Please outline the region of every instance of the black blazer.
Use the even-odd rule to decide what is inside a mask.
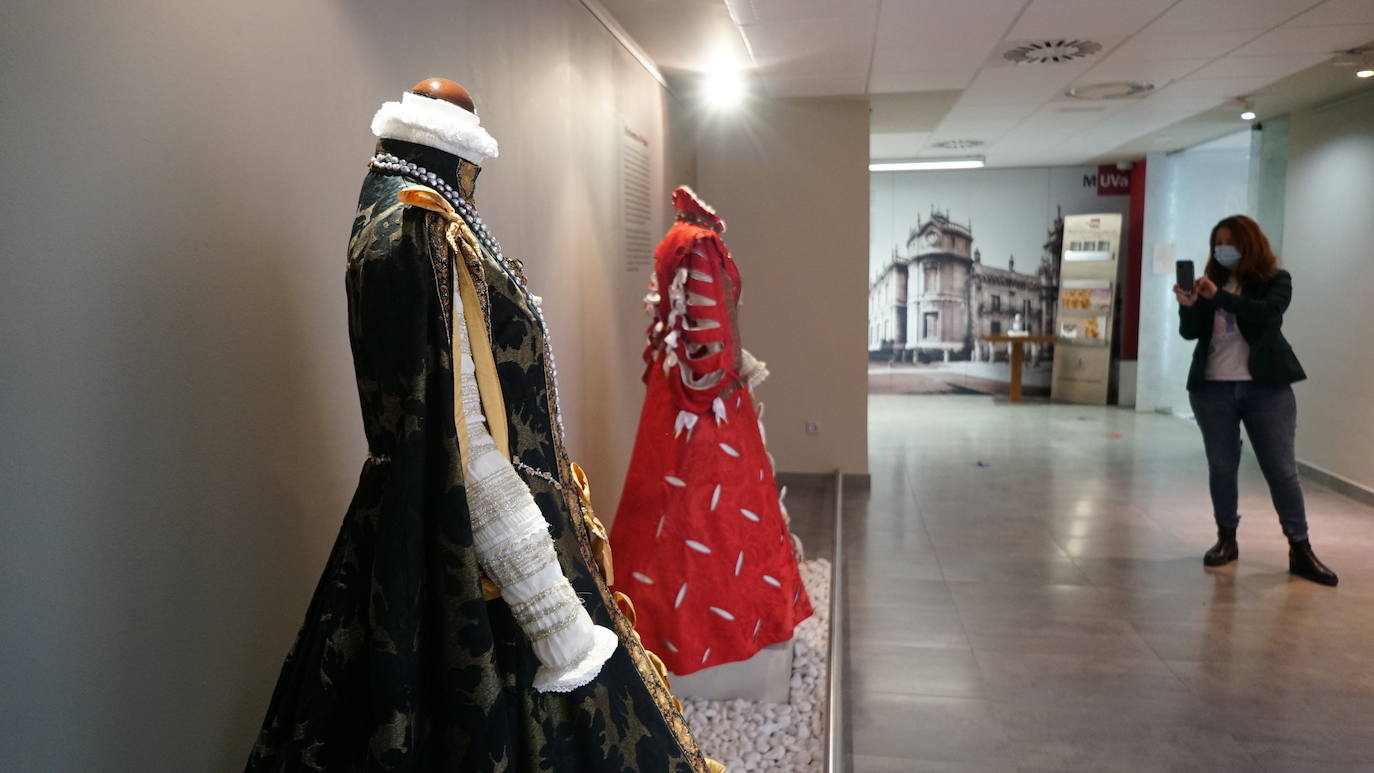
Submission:
[[[1184,340],[1197,340],[1186,388],[1192,391],[1200,388],[1205,382],[1215,312],[1220,309],[1233,313],[1238,328],[1250,348],[1248,365],[1253,381],[1261,385],[1282,386],[1306,379],[1306,375],[1281,330],[1283,315],[1290,303],[1292,294],[1292,280],[1289,272],[1280,270],[1273,278],[1244,287],[1239,295],[1219,289],[1212,300],[1200,299],[1191,307],[1180,306],[1180,332]]]

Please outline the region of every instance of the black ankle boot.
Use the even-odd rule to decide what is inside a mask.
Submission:
[[[1204,554],[1204,564],[1211,567],[1220,566],[1236,561],[1238,557],[1238,546],[1235,528],[1222,528],[1218,527],[1218,542]]]
[[[1290,539],[1290,573],[1319,584],[1335,587],[1338,583],[1338,576],[1320,561],[1315,555],[1308,539],[1294,540]]]

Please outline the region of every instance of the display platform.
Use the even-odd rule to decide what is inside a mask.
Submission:
[[[683,701],[686,718],[704,754],[725,764],[730,773],[753,771],[820,773],[825,769],[825,739],[830,630],[831,563],[824,559],[804,561],[800,566],[802,579],[815,611],[812,616],[797,626],[792,642],[792,667],[785,702],[745,700],[711,700],[686,697],[680,685],[689,678],[673,679],[673,689]],[[704,675],[724,667],[709,669]]]
[[[787,703],[794,662],[794,640],[789,640],[766,647],[748,660],[724,664],[687,675],[671,675],[673,693],[683,700],[690,698],[712,701],[744,700],[777,703]]]

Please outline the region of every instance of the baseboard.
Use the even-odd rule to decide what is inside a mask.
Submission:
[[[779,472],[775,476],[779,485],[787,486],[791,490],[821,489],[830,487],[834,483],[835,473],[813,473]],[[843,482],[846,492],[866,493],[871,491],[871,473],[843,473]]]
[[[1325,486],[1342,495],[1368,506],[1374,507],[1374,490],[1329,471],[1298,459],[1298,465],[1303,476],[1315,482]]]

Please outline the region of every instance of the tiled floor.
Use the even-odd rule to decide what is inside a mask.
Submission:
[[[872,493],[851,499],[846,521],[849,740],[857,773],[900,771],[1294,771],[1374,771],[1374,512],[1318,486],[1306,485],[1313,543],[1319,556],[1341,575],[1342,586],[1333,590],[1288,577],[1285,543],[1253,458],[1242,471],[1241,562],[1207,571],[1199,559],[1214,537],[1200,440],[1194,427],[1178,419],[1114,409],[997,402],[985,397],[874,396],[870,406]]]

